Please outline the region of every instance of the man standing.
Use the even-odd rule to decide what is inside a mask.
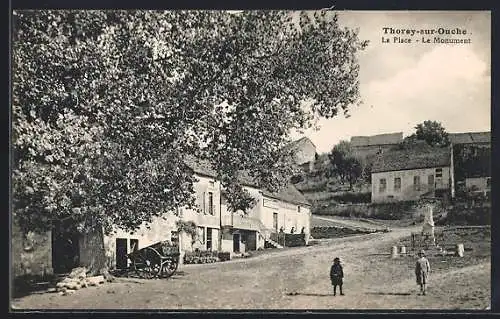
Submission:
[[[336,257],[330,270],[330,276],[331,282],[333,286],[334,296],[336,296],[336,287],[339,286],[340,294],[340,295],[344,295],[343,290],[342,292],[343,279],[344,275],[343,272],[343,268],[338,257]]]
[[[423,249],[419,254],[419,258],[416,263],[415,270],[417,284],[420,285],[420,288],[422,295],[426,295],[426,285],[428,281],[428,277],[430,272],[430,264],[428,260],[425,256],[425,253]]]

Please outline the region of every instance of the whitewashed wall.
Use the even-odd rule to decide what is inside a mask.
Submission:
[[[194,185],[195,194],[197,203],[201,211],[187,209],[181,208],[178,216],[172,213],[167,213],[162,217],[155,217],[150,224],[143,223],[139,229],[132,233],[116,228],[113,233],[104,237],[104,241],[108,264],[113,268],[116,264],[116,239],[120,238],[127,239],[128,249],[129,254],[132,250],[130,239],[138,239],[138,248],[140,249],[161,241],[171,240],[172,233],[177,231],[176,222],[180,219],[187,221],[193,221],[198,226],[203,228],[203,238],[198,238],[193,245],[191,236],[181,232],[179,244],[182,251],[190,251],[197,248],[201,250],[206,250],[206,244],[207,228],[212,228],[212,250],[219,250],[220,206],[220,183],[215,181],[211,178],[202,176],[196,176],[198,180]],[[213,193],[213,214],[210,214],[208,202],[209,192]]]
[[[419,196],[429,191],[433,187],[428,184],[428,175],[434,175],[435,189],[450,189],[450,167],[436,167],[442,169],[442,177],[436,177],[436,168],[429,168],[383,172],[372,173],[372,202],[382,202],[394,200],[414,200],[419,198]],[[420,176],[420,191],[414,189],[414,176]],[[401,188],[398,192],[394,187],[394,179],[398,177],[401,178]],[[386,189],[384,192],[380,192],[380,180],[384,178],[386,181]]]

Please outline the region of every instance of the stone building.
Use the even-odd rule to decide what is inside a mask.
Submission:
[[[372,202],[381,202],[415,200],[430,195],[440,197],[454,197],[453,156],[450,147],[441,148],[423,147],[414,147],[416,148],[401,150],[391,150],[380,155],[373,164],[372,171]]]
[[[398,132],[396,133],[390,133],[368,136],[353,136],[350,141],[351,145],[351,149],[356,157],[365,159],[369,157],[389,150],[403,141],[403,132]]]
[[[305,137],[304,137],[292,142],[286,146],[286,149],[292,151],[294,155],[295,159],[295,163],[300,166],[303,170],[308,171],[312,171],[314,168],[314,163],[317,156],[316,147],[309,138]]]

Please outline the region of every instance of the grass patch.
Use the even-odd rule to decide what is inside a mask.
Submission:
[[[414,249],[412,249],[411,236],[405,237],[394,244],[398,246],[405,245],[409,252],[415,252],[421,249],[431,249],[428,258],[432,264],[431,269],[444,270],[451,268],[459,268],[473,265],[490,260],[491,254],[491,229],[488,227],[447,227],[435,230],[436,243],[448,251],[454,251],[456,244],[463,243],[465,251],[464,257],[446,256],[438,255],[432,247],[421,243],[417,243]]]

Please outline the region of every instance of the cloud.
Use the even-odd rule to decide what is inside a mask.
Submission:
[[[392,120],[401,123],[410,121],[416,123],[428,119],[441,121],[449,131],[461,130],[470,128],[472,122],[481,129],[488,129],[490,120],[490,78],[488,74],[487,64],[482,60],[467,46],[458,45],[454,46],[438,46],[423,55],[413,67],[405,69],[385,80],[371,82],[363,89],[365,100],[374,105],[380,116],[389,115]]]
[[[439,120],[449,132],[490,130],[490,80],[488,64],[481,59],[468,46],[448,46],[444,45],[435,47],[424,54],[412,64],[405,64],[407,68],[402,68],[391,76],[361,85],[361,93],[364,105],[352,109],[350,118],[346,119],[342,116],[333,119],[320,121],[321,129],[317,131],[310,130],[306,133],[317,146],[319,152],[329,151],[338,141],[356,135],[366,135],[395,132],[412,133],[415,125],[426,120]]]
[[[394,132],[413,133],[415,125],[426,120],[439,120],[449,132],[460,132],[490,130],[491,115],[490,42],[491,16],[486,12],[371,12],[341,12],[339,21],[344,25],[353,28],[359,27],[361,40],[371,40],[368,48],[359,54],[360,72],[360,92],[364,104],[358,107],[351,107],[351,117],[347,119],[341,115],[329,120],[320,120],[320,131],[309,130],[303,134],[295,134],[294,137],[308,136],[316,145],[319,152],[327,152],[341,139],[347,140],[356,135],[369,135]],[[444,27],[453,28],[459,26],[468,30],[472,44],[442,45],[425,45],[421,43],[408,45],[387,44],[381,43],[382,28],[386,26],[406,28],[410,26],[422,28]]]

